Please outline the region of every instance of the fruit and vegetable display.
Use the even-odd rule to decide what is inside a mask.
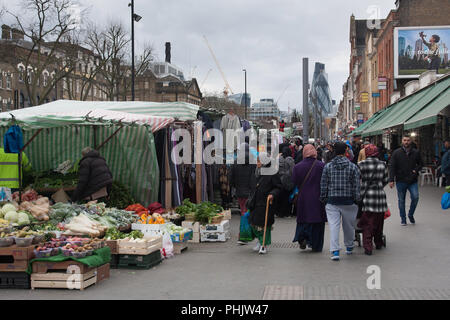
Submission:
[[[166,223],[163,217],[158,213],[154,213],[153,215],[144,213],[144,214],[141,215],[139,221],[138,219],[137,223],[144,224],[164,224]]]
[[[40,172],[35,174],[35,179],[32,185],[35,190],[55,189],[64,188],[76,187],[78,183],[78,173],[70,173],[64,174],[59,172],[51,171],[47,171],[45,172]]]
[[[33,189],[28,189],[23,192],[22,193],[21,197],[21,201],[34,201],[38,199],[39,197],[38,193]],[[17,191],[12,194],[12,200],[16,202],[19,202],[19,192]]]
[[[47,221],[49,220],[49,216],[48,214],[50,209],[50,205],[49,200],[47,197],[41,197],[34,201],[26,201],[22,202],[19,206],[19,209],[25,211],[30,212],[32,216],[36,219],[40,221]]]
[[[136,202],[127,187],[121,183],[117,181],[113,181],[111,188],[111,192],[109,194],[109,199],[105,202],[107,207],[113,208],[124,209],[130,205],[135,203]]]
[[[136,239],[140,239],[144,237],[144,234],[140,231],[136,230],[132,231],[129,233],[125,233],[121,232],[114,228],[111,228],[106,231],[105,235],[105,239],[108,240],[116,240],[128,238]]]
[[[184,199],[182,205],[177,207],[175,210],[176,213],[183,217],[187,214],[192,214],[196,212],[196,204],[194,204],[188,199]]]
[[[195,221],[199,221],[201,223],[211,223],[212,218],[216,217],[220,213],[224,211],[222,207],[216,204],[207,201],[199,204],[195,204],[191,203],[188,199],[185,199],[182,206],[177,207],[175,210],[179,215],[184,216],[194,214],[195,218]]]

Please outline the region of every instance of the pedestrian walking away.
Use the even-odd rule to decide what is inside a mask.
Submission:
[[[407,225],[405,204],[406,196],[406,192],[409,191],[411,198],[411,203],[408,215],[411,224],[415,224],[415,219],[414,215],[419,199],[418,180],[418,176],[422,166],[422,160],[419,151],[412,146],[412,139],[406,135],[402,138],[402,146],[393,152],[389,165],[389,185],[392,189],[396,183],[398,198],[398,204],[400,213],[401,223],[402,227]]]
[[[282,152],[279,157],[279,174],[281,182],[283,188],[280,190],[280,194],[275,204],[274,203],[277,217],[287,217],[292,215],[292,203],[289,202],[289,197],[294,188],[294,185],[292,181],[292,175],[295,164],[294,160],[291,156],[290,148],[286,146],[282,150]]]
[[[446,139],[444,144],[445,146],[446,151],[442,158],[441,167],[441,174],[444,175],[445,179],[445,186],[449,186],[450,184],[450,140]]]
[[[250,163],[250,151],[248,143],[244,143],[239,147],[245,150],[245,163],[240,164],[239,162],[233,165],[231,169],[230,181],[230,185],[235,188],[236,192],[236,196],[240,207],[241,217],[247,212],[246,203],[250,195],[256,184],[256,177],[255,175],[256,165]],[[243,245],[247,243],[239,240],[237,243]]]
[[[357,226],[362,229],[363,239],[363,245],[366,255],[371,255],[373,250],[373,240],[377,249],[381,249],[384,245],[383,240],[383,230],[385,213],[388,209],[384,188],[388,183],[389,179],[387,166],[384,162],[378,159],[378,148],[372,144],[368,144],[364,149],[366,160],[361,161],[358,165],[361,175],[361,187],[362,215]]]
[[[348,147],[345,143],[337,142],[334,147],[337,156],[329,163],[325,165],[321,179],[321,189],[320,198],[322,202],[326,204],[326,211],[328,223],[330,231],[330,250],[332,253],[331,260],[340,260],[340,251],[339,238],[341,219],[342,217],[342,226],[344,234],[344,242],[347,254],[352,254],[354,245],[355,229],[355,223],[358,207],[356,204],[359,200],[360,194],[360,173],[358,167],[344,156]]]
[[[281,180],[278,173],[271,175],[261,175],[261,168],[262,166],[259,160],[256,171],[256,185],[251,196],[247,202],[247,209],[250,211],[249,222],[252,228],[253,238],[257,238],[258,242],[254,249],[261,254],[267,253],[267,248],[271,243],[271,230],[275,220],[274,218],[275,212],[273,205],[273,201],[277,199],[282,188]],[[267,202],[268,198],[270,206],[268,210],[267,221],[266,218],[266,212]],[[262,245],[264,241],[265,246]]]
[[[320,183],[324,166],[323,162],[317,160],[317,152],[313,145],[307,144],[303,150],[303,161],[295,166],[292,179],[298,189],[297,204],[297,224],[295,236],[293,242],[298,242],[301,249],[311,248],[313,252],[322,252],[324,241],[324,234],[326,218],[325,206],[320,200]]]

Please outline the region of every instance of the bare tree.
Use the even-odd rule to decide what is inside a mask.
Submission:
[[[126,100],[126,98],[131,86],[131,71],[130,62],[131,58],[130,49],[130,41],[128,33],[121,22],[110,22],[107,26],[101,29],[93,25],[90,25],[87,38],[87,45],[100,60],[97,70],[98,76],[102,78],[104,85],[99,88],[111,101],[118,100]],[[136,77],[142,75],[145,71],[149,69],[151,61],[153,60],[153,49],[150,45],[146,45],[141,54],[136,57],[135,72]]]
[[[24,41],[13,42],[15,59],[10,60],[19,77],[24,83],[31,105],[37,105],[43,103],[61,80],[67,77],[75,68],[75,59],[71,46],[77,42],[76,31],[77,21],[73,14],[72,7],[77,4],[76,0],[23,0],[23,10],[19,14],[6,10],[15,20],[15,26],[24,36]]]

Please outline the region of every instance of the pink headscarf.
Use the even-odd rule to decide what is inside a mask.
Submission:
[[[364,147],[366,157],[377,157],[379,154],[378,149],[375,145],[371,144],[368,145]]]
[[[317,152],[315,148],[312,144],[308,144],[304,146],[303,151],[303,158],[307,158],[311,157],[313,158],[317,158]]]

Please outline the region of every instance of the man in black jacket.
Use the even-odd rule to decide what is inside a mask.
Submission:
[[[105,197],[108,195],[113,181],[112,175],[104,158],[100,156],[99,152],[88,147],[82,150],[82,154],[83,158],[80,160],[78,173],[79,177],[79,181],[76,189],[72,197],[72,201],[89,200],[93,200]]]
[[[389,185],[392,189],[394,186],[394,181],[396,182],[398,197],[398,201],[402,227],[407,225],[406,219],[405,202],[407,189],[409,190],[411,198],[411,203],[408,215],[409,220],[413,224],[415,223],[414,214],[419,199],[419,195],[417,179],[422,166],[422,161],[420,153],[417,149],[412,147],[412,142],[410,136],[404,136],[402,139],[402,146],[393,152],[389,165]]]

